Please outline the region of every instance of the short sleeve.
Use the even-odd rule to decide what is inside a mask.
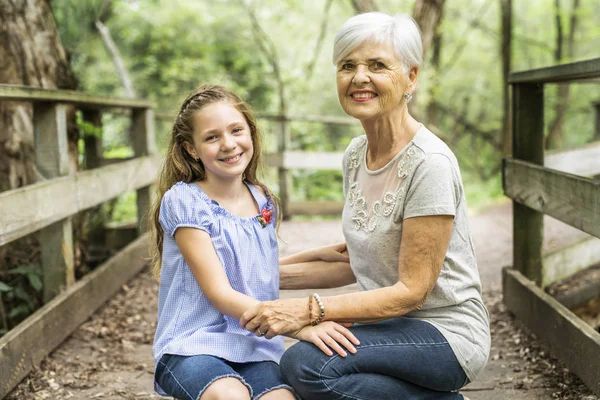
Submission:
[[[165,193],[162,200],[159,215],[159,221],[165,233],[173,237],[176,230],[181,227],[190,227],[203,230],[210,234],[211,218],[212,214],[206,201],[194,189],[183,183],[178,183]]]
[[[416,167],[405,198],[403,218],[407,218],[434,215],[450,215],[455,216],[457,208],[461,198],[461,187],[456,167],[446,155],[438,153],[434,153],[426,155],[421,163]]]

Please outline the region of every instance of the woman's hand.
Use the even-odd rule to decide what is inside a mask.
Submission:
[[[297,331],[310,324],[308,312],[308,299],[280,299],[280,300],[260,302],[261,303],[246,310],[242,315],[240,319],[240,326],[259,335],[263,335],[269,339],[275,336]]]
[[[352,332],[342,325],[332,321],[326,321],[314,326],[308,326],[288,336],[301,340],[312,343],[329,356],[333,355],[332,349],[342,357],[346,357],[347,354],[344,348],[353,354],[357,351],[355,347],[361,343],[359,341]]]

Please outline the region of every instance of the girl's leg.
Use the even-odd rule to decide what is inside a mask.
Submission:
[[[279,365],[271,361],[263,361],[261,362],[237,363],[230,363],[231,367],[237,372],[252,389],[252,400],[295,400],[296,398],[291,387],[283,379]]]
[[[433,326],[425,322],[408,318],[398,318],[377,323],[354,326],[351,330],[361,342],[356,354],[349,354],[345,359],[337,355],[328,357],[312,344],[304,342],[298,343],[286,351],[281,361],[282,374],[302,398],[313,400],[323,400],[412,399],[462,400],[462,396],[454,391],[464,385],[466,376],[449,345],[441,333]]]
[[[215,381],[208,386],[201,396],[199,400],[250,400],[250,394],[247,387],[236,378],[222,378]]]
[[[223,399],[232,400],[250,400],[251,388],[244,382],[242,377],[224,360],[217,357],[206,355],[190,356],[164,355],[157,365],[155,377],[156,383],[168,394],[178,399],[187,400],[219,400]]]

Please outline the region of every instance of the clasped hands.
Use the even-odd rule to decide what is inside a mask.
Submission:
[[[240,320],[240,326],[260,336],[270,339],[277,335],[283,335],[312,343],[329,356],[333,355],[332,349],[341,356],[345,358],[347,354],[344,348],[352,353],[356,353],[355,346],[360,345],[359,341],[347,327],[353,324],[341,324],[331,321],[325,321],[315,326],[311,326],[308,313],[307,299],[280,299],[272,301],[265,301],[245,311]]]

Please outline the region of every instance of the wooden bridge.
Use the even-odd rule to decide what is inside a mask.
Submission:
[[[0,246],[37,231],[42,249],[43,288],[45,305],[0,339],[0,398],[4,397],[50,352],[54,349],[97,309],[143,268],[147,258],[145,217],[151,200],[150,188],[161,160],[156,150],[154,127],[154,104],[146,101],[87,95],[80,93],[0,85],[0,101],[23,101],[33,103],[36,165],[45,179],[32,185],[0,193]],[[548,156],[544,162],[543,139],[543,88],[546,83],[600,78],[600,59],[511,74],[514,96],[513,158],[504,160],[503,170],[505,194],[514,200],[514,267],[504,270],[504,300],[508,308],[547,344],[595,393],[600,394],[600,334],[544,291],[546,287],[600,261],[600,182],[590,177],[600,173],[600,143]],[[72,230],[70,218],[80,211],[92,209],[130,190],[137,191],[138,227],[139,237],[110,259],[80,280],[75,280]],[[77,173],[69,170],[66,131],[67,105],[72,105],[83,111],[87,119],[98,120],[102,113],[118,109],[131,116],[130,136],[135,158],[103,161],[100,138],[87,137],[85,149],[88,169]],[[279,191],[286,214],[337,214],[341,208],[340,202],[294,202],[290,201],[288,170],[297,168],[340,169],[342,153],[310,153],[289,151],[289,122],[302,119],[317,123],[357,124],[354,120],[336,117],[301,117],[262,116],[277,121],[278,128],[277,152],[267,155],[267,163],[278,170]],[[550,254],[542,254],[543,218],[545,213],[594,236]],[[598,296],[599,282],[590,282],[589,296]],[[572,304],[575,295],[579,301],[585,300],[579,292],[572,296],[563,296],[561,301]],[[600,132],[600,104],[595,104],[597,132]]]

